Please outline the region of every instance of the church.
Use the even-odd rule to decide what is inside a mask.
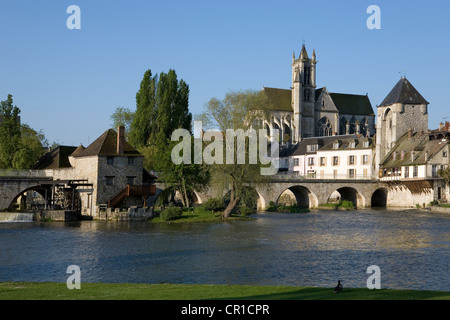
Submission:
[[[274,138],[273,129],[279,129],[279,140],[281,145],[300,143],[305,138],[355,134],[361,134],[369,137],[375,134],[375,114],[369,99],[368,95],[360,95],[329,92],[326,87],[316,88],[316,71],[317,59],[314,49],[310,58],[304,44],[298,58],[293,53],[292,62],[292,85],[290,89],[264,87],[263,91],[268,98],[271,108],[271,117],[263,123],[271,138]]]

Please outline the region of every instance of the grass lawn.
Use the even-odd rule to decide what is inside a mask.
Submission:
[[[65,283],[25,282],[1,282],[0,287],[0,300],[222,300],[348,300],[450,300],[450,292],[432,291],[400,290],[383,289],[379,290],[371,290],[363,288],[344,288],[344,292],[335,295],[332,288],[297,287],[281,286],[216,285],[193,285],[171,284],[117,284],[95,283],[81,283],[81,289],[69,290]]]

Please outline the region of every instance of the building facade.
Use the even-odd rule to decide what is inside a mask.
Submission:
[[[267,97],[271,106],[271,115],[265,122],[265,127],[271,137],[279,139],[282,145],[289,143],[298,143],[307,138],[325,136],[359,134],[372,136],[375,131],[375,114],[367,94],[362,95],[335,93],[330,93],[326,87],[317,88],[316,77],[317,62],[315,50],[310,58],[304,45],[297,59],[294,52],[292,60],[292,84],[291,89],[284,89],[264,87],[263,91]],[[280,137],[274,137],[273,129],[279,129]]]

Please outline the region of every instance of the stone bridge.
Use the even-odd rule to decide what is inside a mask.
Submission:
[[[337,180],[317,179],[310,179],[279,175],[275,175],[269,185],[264,186],[248,184],[258,193],[258,210],[264,210],[272,202],[279,204],[294,204],[303,208],[316,208],[320,205],[335,201],[344,200],[352,201],[359,208],[378,206],[384,207],[389,204],[388,195],[390,189],[387,184],[373,179],[362,180],[358,179]],[[20,195],[29,190],[34,190],[44,195],[45,190],[44,185],[50,186],[59,180],[53,181],[52,170],[22,170],[16,171],[0,172],[0,210],[8,209]],[[202,203],[211,197],[224,196],[229,190],[216,190],[210,188],[194,192],[198,203]],[[156,182],[156,194],[147,199],[147,204],[152,205],[161,193],[167,187],[164,182]]]
[[[284,203],[285,199],[290,199],[300,207],[305,208],[316,208],[320,205],[335,201],[344,200],[352,201],[359,208],[378,206],[386,207],[388,190],[386,186],[376,180],[354,180],[356,179],[342,180],[310,179],[294,178],[285,178],[275,176],[269,185],[262,186],[249,184],[258,194],[258,210],[263,210],[272,202],[279,204]],[[197,203],[203,203],[210,197],[224,196],[230,190],[223,190],[219,191],[211,189],[201,191],[196,191]],[[157,190],[155,195],[152,200],[154,201],[162,191],[168,187],[162,182],[156,182]]]
[[[4,210],[10,208],[13,202],[22,194],[29,190],[37,190],[35,191],[43,190],[40,182],[47,181],[53,181],[52,170],[9,170],[0,172],[0,210]]]

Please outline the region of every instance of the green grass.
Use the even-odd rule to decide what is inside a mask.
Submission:
[[[342,293],[334,294],[332,288],[299,287],[281,286],[216,285],[194,285],[172,284],[117,284],[95,283],[81,283],[81,289],[69,290],[65,283],[25,282],[1,282],[0,287],[0,300],[208,300],[295,300],[450,300],[450,292],[434,291],[399,290],[382,289],[378,290],[372,290],[361,288],[345,288]]]
[[[223,222],[237,220],[242,220],[249,221],[254,220],[254,218],[243,216],[237,215],[233,215],[229,218],[223,219],[220,212],[216,213],[205,211],[200,211],[196,212],[192,210],[188,211],[183,211],[181,216],[169,221],[165,221],[159,217],[156,217],[148,221],[154,223],[202,223],[206,222],[208,223]]]

